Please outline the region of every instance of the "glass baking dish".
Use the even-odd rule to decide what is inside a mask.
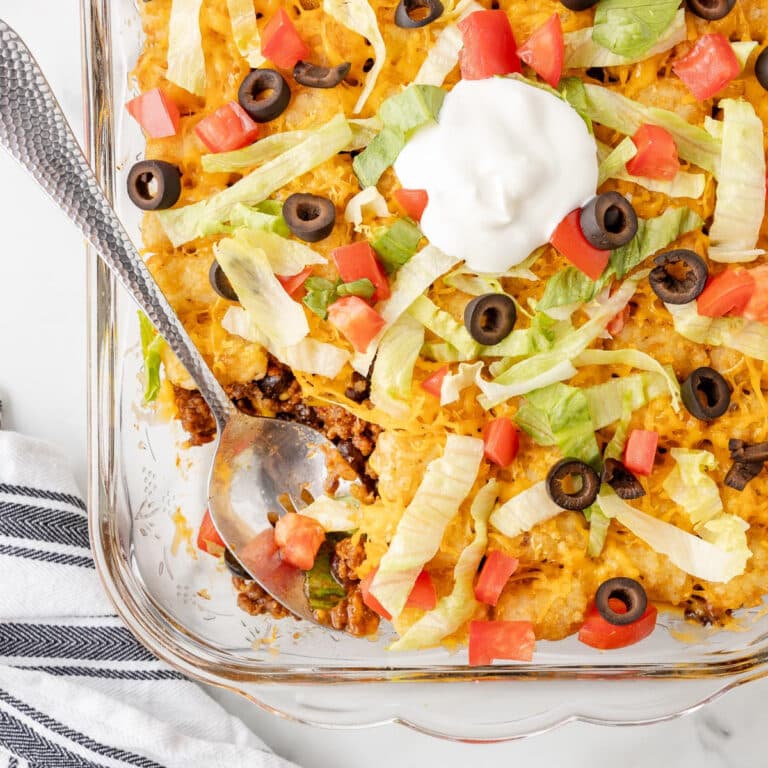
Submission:
[[[763,608],[742,612],[739,631],[717,631],[689,626],[673,613],[662,614],[661,625],[648,641],[625,649],[602,654],[571,639],[555,643],[539,642],[533,663],[499,664],[483,668],[468,668],[465,651],[437,650],[406,654],[387,653],[385,633],[374,641],[357,639],[291,620],[251,617],[239,610],[227,573],[211,557],[198,557],[185,532],[185,520],[193,530],[205,507],[206,472],[212,446],[184,450],[180,427],[161,421],[142,408],[135,307],[93,253],[89,251],[90,455],[89,505],[94,556],[107,593],[127,625],[150,650],[190,677],[241,693],[266,709],[306,722],[332,727],[359,727],[397,720],[439,736],[472,740],[508,739],[538,733],[575,718],[608,724],[637,724],[665,719],[689,710],[733,687],[768,673],[768,614]],[[132,0],[81,0],[87,145],[95,170],[132,236],[138,241],[138,217],[124,190],[126,170],[143,152],[142,135],[122,106],[132,93],[128,74],[141,46],[141,30],[137,9]]]

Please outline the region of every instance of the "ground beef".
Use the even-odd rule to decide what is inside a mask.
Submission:
[[[364,561],[366,556],[365,549],[365,537],[361,537],[356,541],[351,537],[343,539],[336,544],[334,553],[331,558],[331,570],[338,581],[347,586],[354,584],[359,581],[356,572],[359,567]]]
[[[189,434],[191,445],[198,446],[212,441],[216,434],[216,426],[215,421],[205,401],[197,390],[188,390],[174,386],[174,392],[179,418],[185,431]]]
[[[330,624],[335,629],[345,631],[355,636],[366,636],[372,634],[378,629],[379,617],[364,604],[361,589],[357,586],[335,607],[329,612]]]
[[[375,474],[368,469],[368,460],[374,449],[381,427],[360,419],[339,406],[310,406],[302,401],[302,391],[289,368],[271,358],[265,377],[256,382],[228,384],[224,389],[240,411],[253,416],[269,416],[299,422],[323,432],[338,448],[340,453],[360,477],[369,492],[375,491]],[[174,387],[178,416],[193,445],[200,445],[212,441],[216,434],[215,422],[199,391]]]
[[[238,593],[237,604],[240,609],[251,615],[269,614],[275,618],[283,618],[290,615],[289,611],[280,603],[273,598],[255,582],[237,577],[232,577],[232,583]]]

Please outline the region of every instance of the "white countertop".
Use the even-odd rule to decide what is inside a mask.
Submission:
[[[52,440],[68,452],[81,487],[85,488],[86,448],[85,271],[82,242],[77,232],[8,157],[0,151],[0,400],[4,401],[5,427]],[[573,768],[616,767],[618,757],[622,767],[659,765],[668,768],[713,768],[763,766],[767,762],[761,751],[768,746],[762,693],[768,694],[768,682],[757,682],[740,688],[694,714],[672,722],[636,728],[606,728],[574,723],[549,734],[515,743],[488,745],[466,745],[439,741],[392,725],[365,731],[318,730],[281,720],[228,693],[216,692],[216,697],[241,717],[276,750],[309,768],[410,768],[437,765],[449,768],[507,765],[566,766]],[[0,15],[21,34],[38,57],[78,134],[82,135],[78,9],[76,0],[0,0]]]

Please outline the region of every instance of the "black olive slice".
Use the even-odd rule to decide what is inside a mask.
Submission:
[[[228,548],[224,551],[224,561],[227,568],[233,575],[246,580],[252,580],[251,576],[240,563]]]
[[[735,0],[686,0],[688,8],[692,13],[701,18],[711,21],[721,19],[728,15],[735,5]]]
[[[735,439],[730,439],[728,445],[731,457],[734,461],[749,462],[768,462],[768,442],[749,444],[744,441]]]
[[[230,282],[217,260],[213,260],[209,272],[209,280],[212,287],[219,296],[229,301],[238,302],[239,299]]]
[[[609,458],[605,460],[601,481],[609,485],[621,499],[628,500],[640,498],[646,494],[645,490],[635,475],[620,461],[616,459]]]
[[[595,596],[595,606],[600,614],[608,623],[618,626],[632,624],[643,616],[647,607],[647,595],[642,585],[634,579],[623,577],[616,577],[607,580],[600,585]],[[621,613],[613,609],[610,605],[610,600],[619,600],[626,608],[626,612]]]
[[[592,505],[597,497],[600,486],[600,480],[594,469],[587,464],[575,458],[565,458],[551,468],[546,479],[546,487],[548,494],[554,503],[565,510],[580,511]],[[566,489],[566,483],[575,485],[576,489],[572,491]]]
[[[308,87],[317,88],[332,88],[340,84],[350,71],[351,66],[351,62],[345,62],[334,67],[316,65],[303,61],[298,61],[295,66],[293,71],[294,79],[300,84]]]
[[[764,49],[757,58],[755,62],[755,74],[758,81],[762,88],[768,91],[768,52],[767,54],[768,49]]]
[[[760,461],[747,462],[741,461],[734,461],[727,473],[724,481],[726,486],[733,488],[739,491],[743,491],[747,484],[761,472],[764,466],[764,462]]]
[[[181,172],[176,165],[164,161],[154,160],[146,160],[135,163],[129,172],[127,182],[127,189],[129,197],[134,204],[139,208],[147,211],[171,208],[179,199],[181,192]]]
[[[709,367],[700,367],[693,371],[681,386],[681,397],[686,408],[696,418],[707,421],[717,418],[725,413],[729,406],[731,393],[727,383],[720,373]]]
[[[602,193],[594,198],[582,208],[580,216],[580,225],[585,238],[596,248],[603,250],[610,250],[621,247],[631,241],[637,231],[638,222],[634,209],[627,199],[617,192]]]
[[[578,11],[585,10],[593,6],[597,3],[597,0],[561,0],[562,5],[570,10]]]
[[[654,260],[655,267],[649,275],[649,282],[653,290],[660,299],[669,304],[686,304],[696,299],[704,290],[708,276],[708,269],[703,259],[693,251],[686,249],[677,249],[658,255]],[[685,268],[682,278],[675,275],[669,268],[679,264]]]
[[[291,96],[290,88],[281,74],[275,70],[266,68],[258,68],[252,70],[244,79],[238,91],[238,101],[242,107],[255,122],[262,123],[273,120],[283,113],[289,104]]]
[[[474,340],[485,346],[492,346],[503,340],[513,329],[517,319],[515,303],[511,297],[500,293],[491,293],[476,297],[467,304],[464,314],[464,322],[467,329]]]
[[[282,213],[288,227],[295,236],[307,242],[317,242],[329,236],[335,224],[336,210],[332,201],[325,197],[306,193],[295,193],[288,197],[284,204]]]
[[[403,28],[418,28],[423,27],[433,22],[441,16],[444,11],[444,7],[440,0],[400,0],[395,12],[395,16],[394,21],[397,26]]]

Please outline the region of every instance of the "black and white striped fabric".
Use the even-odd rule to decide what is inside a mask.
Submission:
[[[64,457],[48,444],[0,430],[0,768],[47,767],[170,768],[211,767],[290,768],[294,765],[272,754],[259,739],[196,686],[152,656],[114,616],[100,586],[90,554],[86,510]]]

